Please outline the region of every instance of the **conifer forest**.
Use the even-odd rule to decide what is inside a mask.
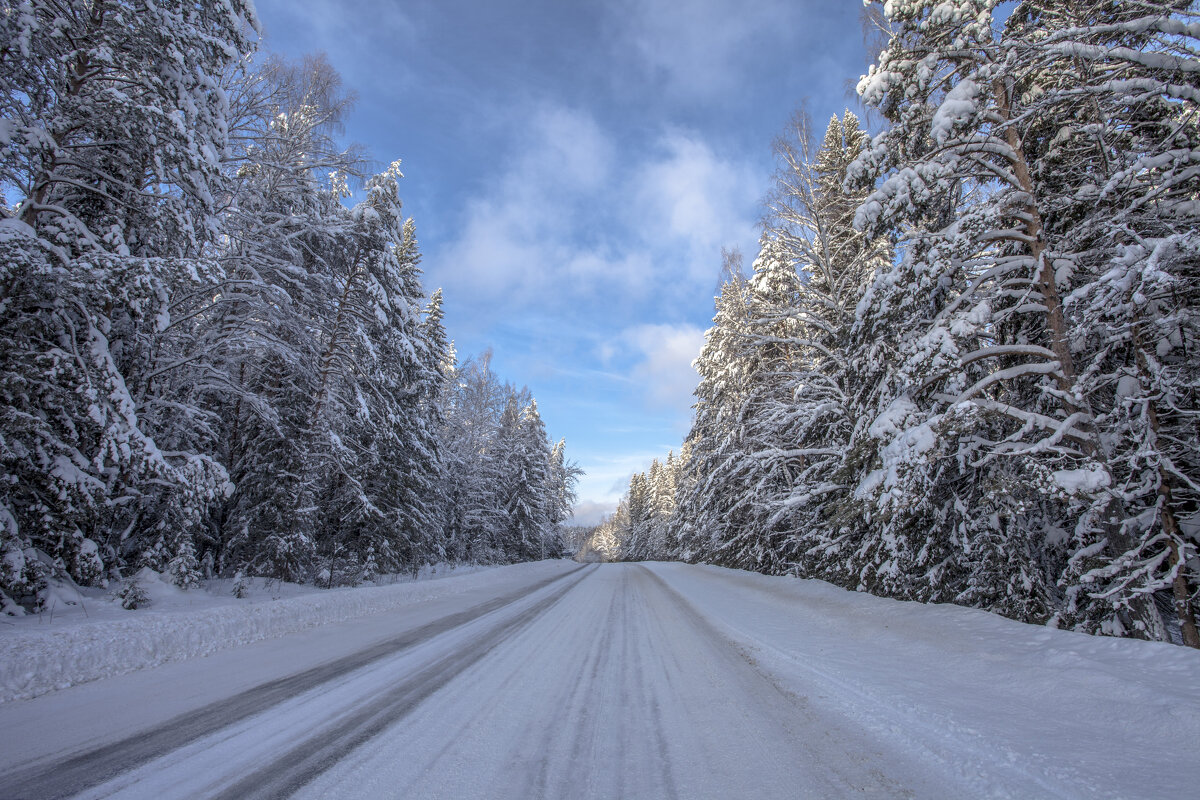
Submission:
[[[883,49],[856,89],[880,131],[871,136],[852,112],[831,119],[822,131],[800,115],[776,144],[778,170],[751,274],[743,274],[733,256],[696,369],[700,374],[693,425],[681,448],[633,478],[617,514],[593,537],[596,548],[628,560],[673,559],[812,578],[888,597],[976,606],[1019,620],[1096,633],[1200,645],[1196,616],[1200,574],[1200,295],[1199,19],[1191,2],[1018,2],[1002,22],[995,2],[890,0],[878,10]]]
[[[1200,316],[1199,20],[1193,3],[891,0],[869,6],[881,50],[856,90],[869,115],[838,114],[822,129],[799,112],[775,144],[778,171],[765,203],[760,249],[748,272],[732,252],[699,358],[693,425],[681,447],[633,478],[619,508],[582,546],[609,559],[703,562],[772,574],[813,578],[887,597],[973,606],[1025,621],[1095,633],[1200,645],[1195,613],[1200,582]],[[53,580],[113,586],[146,565],[185,589],[214,576],[259,576],[334,587],[441,562],[505,563],[561,555],[580,470],[548,436],[533,397],[492,372],[489,353],[460,360],[443,322],[442,293],[423,288],[416,226],[401,209],[399,161],[375,175],[364,152],[339,143],[350,95],[322,56],[291,61],[259,51],[259,23],[249,0],[188,5],[35,0],[6,4],[0,34],[0,179],[6,192],[0,231],[0,601],[10,614],[39,609]]]
[[[559,526],[569,514],[578,470],[549,439],[533,397],[494,374],[488,353],[459,361],[443,324],[442,293],[422,287],[416,227],[401,211],[399,161],[373,176],[364,152],[337,144],[350,101],[338,75],[321,56],[290,61],[255,52],[260,25],[249,1],[187,3],[5,2],[0,22],[0,177],[8,202],[0,222],[0,601],[9,614],[42,608],[49,584],[115,585],[134,606],[139,590],[121,581],[147,565],[186,589],[214,576],[257,576],[336,587],[442,562],[506,563],[562,554]]]
[[[1200,0],[0,0],[0,798],[528,800],[853,798],[1126,800],[1200,796]]]

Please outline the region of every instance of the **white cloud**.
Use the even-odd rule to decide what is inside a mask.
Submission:
[[[741,85],[742,71],[738,66],[754,58],[767,41],[794,37],[797,23],[795,16],[797,4],[786,0],[758,0],[748,3],[737,0],[631,0],[617,7],[618,44],[622,50],[631,51],[644,66],[661,75],[670,90],[689,99],[710,97],[736,89]]]
[[[558,106],[544,106],[535,110],[532,121],[526,121],[533,131],[531,146],[522,156],[514,175],[522,183],[533,182],[541,191],[551,186],[552,194],[564,191],[570,194],[597,189],[607,180],[612,168],[615,152],[614,144],[589,114]]]
[[[614,138],[586,113],[557,106],[544,106],[514,117],[510,124],[518,132],[511,152],[498,154],[506,166],[484,184],[481,194],[466,207],[457,239],[439,250],[429,265],[430,285],[440,285],[461,302],[482,306],[482,314],[513,313],[551,299],[591,313],[617,312],[621,304],[653,298],[671,300],[714,281],[721,247],[755,242],[755,218],[765,178],[744,162],[720,156],[698,136],[678,129],[664,132],[648,152],[618,154]]]
[[[635,190],[635,212],[640,219],[653,220],[656,224],[653,233],[684,249],[688,274],[693,279],[711,280],[717,264],[720,247],[756,241],[755,220],[751,215],[757,208],[765,180],[746,164],[720,157],[702,139],[681,131],[671,131],[662,138],[659,157],[646,165],[637,176]]]
[[[664,447],[661,451],[638,451],[619,454],[587,452],[576,453],[581,463],[586,465],[586,471],[577,488],[578,496],[583,499],[579,503],[602,503],[615,505],[627,489],[630,477],[636,472],[646,471],[654,458],[663,459],[666,455],[668,448]]]
[[[493,306],[509,311],[551,294],[583,291],[600,279],[633,284],[645,274],[647,265],[639,253],[616,254],[611,241],[594,242],[586,227],[597,219],[596,198],[609,196],[607,188],[614,179],[614,143],[589,115],[561,107],[546,106],[529,112],[512,122],[522,132],[511,153],[500,154],[509,165],[484,186],[481,196],[467,206],[460,236],[440,253],[430,272],[434,282],[447,284],[447,291],[461,297],[488,298]]]
[[[573,516],[566,524],[585,526],[597,525],[616,510],[617,501],[608,501],[600,502],[588,500],[578,502],[573,510]]]
[[[691,325],[643,324],[626,329],[621,336],[622,340],[637,353],[638,359],[632,374],[644,387],[647,399],[654,406],[682,410],[692,405],[692,393],[700,379],[691,362],[699,355],[704,342],[704,330]]]
[[[395,52],[416,48],[422,40],[423,32],[400,4],[375,4],[370,9],[348,8],[344,0],[306,0],[302,4],[289,0],[259,0],[256,4],[260,20],[264,21],[266,45],[274,48],[278,23],[280,43],[300,44],[302,50],[324,52],[346,80],[347,86],[358,91],[377,89],[389,90],[389,86],[406,85],[415,78],[404,60],[395,58]],[[368,12],[370,23],[364,24]]]
[[[596,348],[596,353],[602,365],[607,366],[612,362],[613,358],[617,355],[618,349],[612,342],[606,340],[599,342]]]

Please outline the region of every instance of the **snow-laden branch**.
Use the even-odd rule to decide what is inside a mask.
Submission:
[[[961,356],[961,364],[965,366],[976,361],[989,358],[1017,355],[1039,356],[1051,360],[1055,360],[1055,354],[1047,348],[1034,345],[997,345],[976,350]]]
[[[1029,375],[1062,375],[1061,363],[1055,360],[1051,362],[1023,364],[1000,370],[991,374],[980,380],[959,395],[954,402],[959,403],[969,400],[993,385],[1001,382]]]

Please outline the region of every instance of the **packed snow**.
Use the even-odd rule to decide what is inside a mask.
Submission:
[[[233,579],[210,580],[204,590],[182,591],[145,567],[136,576],[149,597],[148,607],[124,610],[116,596],[101,589],[55,587],[47,612],[0,620],[0,702],[36,696],[49,691],[169,662],[192,658],[250,642],[282,636],[316,626],[341,622],[466,590],[474,584],[460,579],[428,581],[466,575],[484,568],[469,565],[426,567],[415,582],[409,577],[380,577],[378,586],[324,590],[311,586],[255,578],[247,581],[244,599],[232,596]]]
[[[1150,798],[1191,795],[1200,783],[1200,763],[1193,753],[1200,734],[1200,652],[1164,643],[1104,638],[1015,622],[981,610],[892,600],[844,590],[821,581],[770,577],[712,567],[657,563],[652,568],[763,670],[788,690],[833,707],[865,729],[904,744],[928,763],[928,768],[954,776],[968,788],[960,797]]]
[[[846,591],[830,584],[676,563],[578,565],[553,561],[496,569],[433,583],[348,591],[344,595],[427,590],[430,595],[383,612],[0,706],[0,725],[23,734],[0,754],[0,794],[82,793],[83,797],[422,797],[826,797],[849,796],[1122,798],[1188,796],[1200,779],[1193,745],[1200,737],[1200,655],[1162,643],[1098,638],[1019,623],[977,610],[903,602]],[[240,708],[264,696],[274,698],[260,708]],[[321,675],[322,664],[353,664]]]

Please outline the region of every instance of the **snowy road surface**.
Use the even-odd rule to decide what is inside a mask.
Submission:
[[[1200,738],[1200,656],[1168,645],[1099,639],[1027,626],[966,609],[903,603],[849,593],[824,584],[676,564],[576,565],[564,562],[494,570],[463,590],[397,610],[0,705],[0,798],[98,797],[167,798],[220,797],[472,798],[1121,797],[1193,796],[1200,778],[1193,746]]]

